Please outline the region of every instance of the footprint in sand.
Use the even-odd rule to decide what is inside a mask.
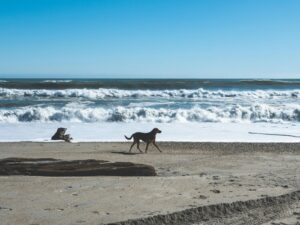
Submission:
[[[208,174],[203,172],[198,175],[201,177],[206,176]]]
[[[0,210],[3,210],[12,211],[12,208],[1,207],[0,205]]]
[[[199,199],[207,199],[207,197],[203,195],[201,195],[200,194]]]
[[[213,186],[217,186],[221,184],[220,182],[210,182],[209,184]]]
[[[53,208],[55,209],[51,208],[46,208],[43,210],[47,211],[51,211],[55,210],[60,211],[64,211],[64,209],[60,208]]]
[[[220,180],[219,176],[213,176],[213,180]]]

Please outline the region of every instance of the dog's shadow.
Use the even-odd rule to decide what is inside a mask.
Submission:
[[[115,154],[130,155],[137,155],[142,153],[136,153],[125,151],[112,151],[111,153]]]

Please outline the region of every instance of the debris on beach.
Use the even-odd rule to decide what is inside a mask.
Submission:
[[[70,141],[74,138],[71,138],[70,134],[65,134],[65,133],[67,129],[68,128],[63,128],[61,127],[57,129],[56,133],[52,136],[51,140],[63,140],[67,142],[72,142]]]

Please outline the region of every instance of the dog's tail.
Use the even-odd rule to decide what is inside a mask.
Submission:
[[[131,137],[128,138],[125,134],[124,136],[127,140],[131,140],[133,136],[132,134]]]

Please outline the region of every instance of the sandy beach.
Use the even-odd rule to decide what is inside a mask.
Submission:
[[[107,160],[113,162],[128,162],[141,163],[153,166],[157,172],[157,176],[151,177],[129,177],[107,176],[77,177],[10,176],[0,176],[0,225],[16,224],[107,224],[111,223],[116,224],[282,224],[299,224],[300,202],[300,143],[220,143],[164,142],[158,143],[164,153],[159,153],[152,145],[147,154],[139,154],[135,148],[132,154],[127,154],[130,143],[111,142],[73,143],[12,142],[0,144],[0,158],[16,157],[29,158],[51,158],[68,160],[89,159]]]

